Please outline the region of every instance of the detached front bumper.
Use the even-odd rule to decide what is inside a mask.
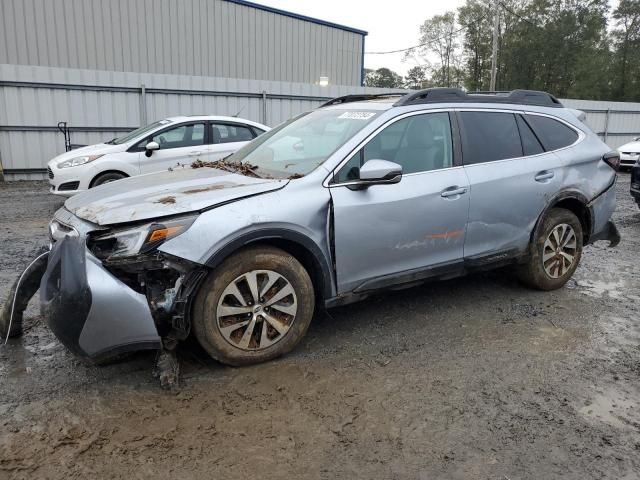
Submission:
[[[40,291],[42,312],[54,333],[65,346],[78,355],[95,360],[101,360],[129,351],[160,348],[161,342],[146,297],[132,289],[105,269],[97,258],[88,250],[82,237],[67,236],[54,243],[49,255],[47,268],[41,280]]]

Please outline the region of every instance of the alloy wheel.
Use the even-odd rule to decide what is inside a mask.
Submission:
[[[576,253],[577,245],[576,235],[574,229],[565,222],[554,227],[544,242],[542,259],[544,270],[548,276],[555,279],[563,276],[573,265]]]
[[[253,270],[235,278],[224,290],[219,300],[216,313],[217,327],[226,341],[238,348],[245,350],[256,351],[266,349],[284,338],[295,321],[297,310],[297,299],[295,291],[291,284],[282,274],[269,270]]]

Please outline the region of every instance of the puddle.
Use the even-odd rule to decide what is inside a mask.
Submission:
[[[590,279],[581,279],[575,281],[575,287],[582,293],[589,296],[599,298],[605,296],[615,299],[622,299],[626,290],[629,290],[628,282],[624,279],[620,279],[609,281]]]
[[[591,420],[603,422],[617,428],[622,428],[629,427],[631,422],[629,417],[634,411],[636,402],[625,395],[613,390],[603,393],[599,393],[592,398],[590,404],[586,405],[579,409],[579,413]]]

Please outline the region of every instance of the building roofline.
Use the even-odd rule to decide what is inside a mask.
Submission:
[[[230,3],[234,3],[239,5],[257,9],[284,16],[321,25],[346,31],[364,36],[368,35],[368,32],[350,27],[330,22],[283,10],[244,0],[224,0]]]

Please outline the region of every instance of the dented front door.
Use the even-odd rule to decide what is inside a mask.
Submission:
[[[425,269],[450,266],[462,260],[466,226],[469,208],[469,187],[465,172],[461,166],[405,175],[400,183],[388,185],[375,185],[362,190],[351,190],[348,186],[332,185],[330,189],[332,195],[334,214],[335,255],[338,289],[339,293],[360,289],[381,286],[380,277],[388,276],[388,283],[393,284],[397,280],[411,281],[413,272],[420,279]]]

